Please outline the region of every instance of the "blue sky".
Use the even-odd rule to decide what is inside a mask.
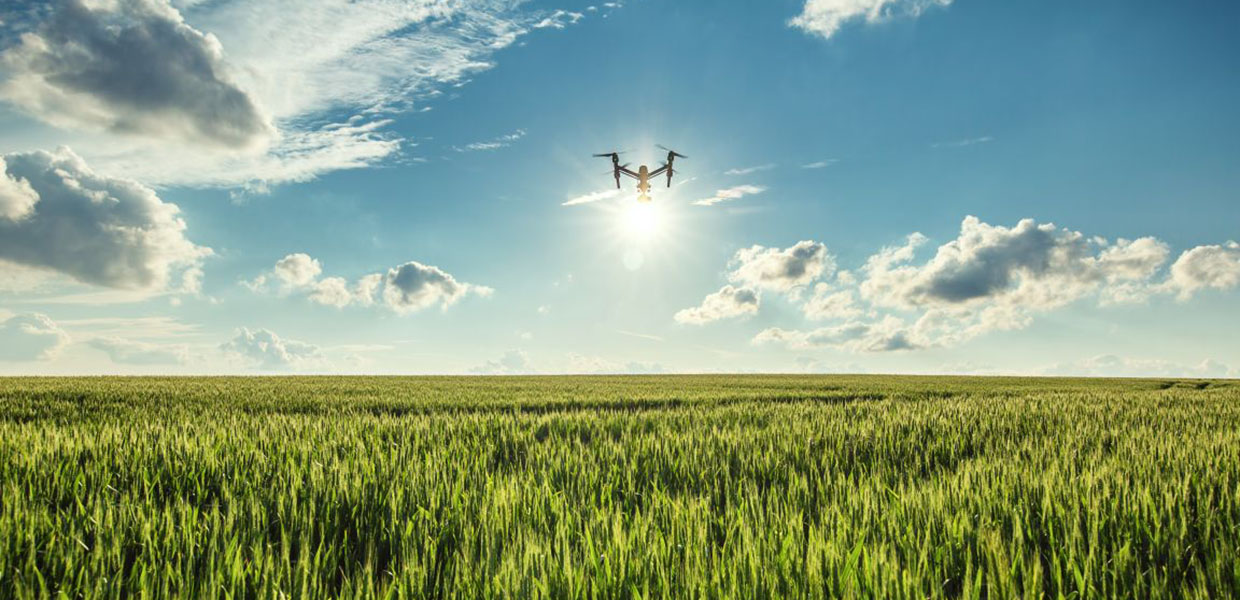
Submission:
[[[0,8],[0,348],[0,373],[506,373],[770,371],[1239,376],[1240,224],[1240,51],[1235,40],[1240,11],[1233,3],[983,2],[975,0],[825,0],[735,3],[628,1],[620,3],[214,0],[83,0]],[[663,155],[656,143],[684,152],[672,189],[656,186],[650,206],[639,207],[631,180],[617,193],[601,151],[628,150],[623,160],[656,167]]]

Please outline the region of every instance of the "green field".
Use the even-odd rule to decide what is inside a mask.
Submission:
[[[1240,595],[1240,383],[1227,381],[809,376],[670,376],[662,377],[392,378],[0,378],[0,598],[167,596],[204,597],[566,597],[1230,597]]]

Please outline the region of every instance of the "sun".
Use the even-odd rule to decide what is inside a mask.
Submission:
[[[663,225],[662,210],[658,205],[652,202],[637,202],[628,204],[621,212],[622,225],[624,230],[632,237],[639,239],[649,239],[658,234]]]

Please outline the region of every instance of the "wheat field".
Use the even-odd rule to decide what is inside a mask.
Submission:
[[[0,378],[0,597],[452,598],[1213,597],[1240,596],[1240,384],[1232,381],[830,376],[619,376],[577,377]]]

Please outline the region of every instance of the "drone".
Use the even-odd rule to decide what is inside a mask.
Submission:
[[[667,150],[666,162],[652,171],[645,165],[641,165],[637,171],[629,170],[629,163],[621,165],[619,161],[619,156],[623,152],[613,152],[594,154],[593,157],[610,157],[613,165],[612,173],[615,179],[617,189],[620,189],[620,178],[622,174],[639,181],[637,187],[639,193],[638,202],[647,203],[651,201],[649,193],[651,187],[650,179],[666,173],[667,187],[670,188],[672,178],[674,173],[673,164],[675,158],[689,158],[684,155],[658,144],[660,149]]]

